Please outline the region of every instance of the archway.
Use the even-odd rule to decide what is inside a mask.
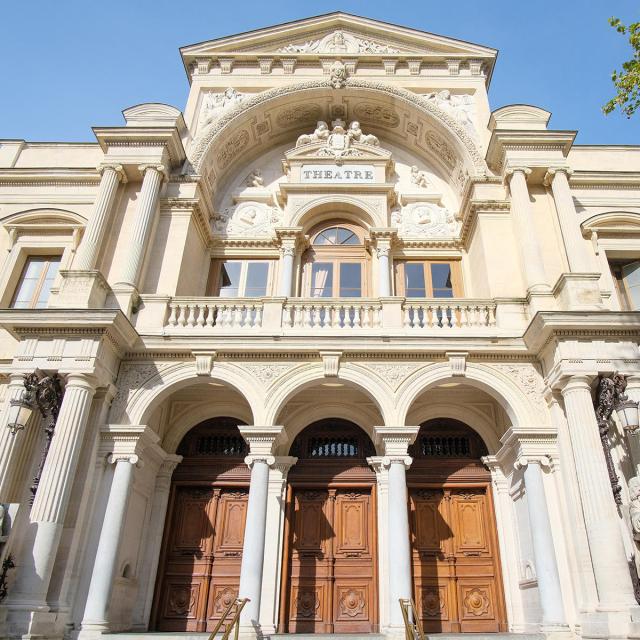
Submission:
[[[422,424],[416,440],[409,452],[414,460],[407,476],[409,494],[414,594],[418,613],[427,632],[491,632],[506,631],[507,627],[490,472],[483,466],[481,459],[488,451],[480,435],[463,422],[450,418],[430,419]]]
[[[299,460],[289,474],[282,587],[280,627],[282,632],[299,633],[367,633],[378,631],[378,606],[375,474],[367,463],[367,458],[375,453],[373,444],[367,434],[354,423],[342,419],[330,418],[313,423],[300,432],[292,443],[290,454]]]
[[[177,453],[184,456],[173,475],[151,620],[151,628],[160,631],[211,632],[238,592],[250,476],[250,471],[243,461],[247,451],[247,446],[238,429],[238,424],[244,424],[236,418],[218,417],[201,422],[187,433],[178,446]]]

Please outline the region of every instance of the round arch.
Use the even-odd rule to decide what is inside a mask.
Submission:
[[[51,222],[65,228],[78,226],[82,227],[87,223],[87,218],[80,213],[64,209],[52,207],[39,207],[13,213],[2,219],[2,224],[16,225],[43,224],[43,217],[47,222]]]
[[[277,424],[277,420],[289,400],[301,391],[327,380],[322,365],[314,363],[303,367],[299,367],[278,379],[278,386],[273,389],[266,403],[264,416],[266,424]],[[389,390],[372,377],[364,375],[356,369],[341,367],[336,377],[328,380],[336,380],[344,383],[364,393],[377,408],[384,424],[392,424],[386,421],[393,416],[393,405]]]
[[[338,194],[332,195],[328,194],[321,197],[315,198],[307,202],[294,213],[291,223],[292,226],[302,226],[306,234],[313,227],[323,222],[339,217],[367,229],[373,227],[386,225],[385,220],[386,216],[375,210],[368,202],[347,194]]]
[[[534,407],[519,386],[508,376],[496,368],[485,365],[473,363],[467,363],[465,373],[464,382],[482,390],[495,399],[504,410],[514,426],[527,426],[545,424],[549,423],[548,412],[542,411],[540,407]],[[396,414],[399,424],[404,424],[411,407],[417,398],[423,393],[429,389],[450,380],[459,382],[461,378],[453,378],[449,363],[440,363],[418,371],[412,375],[400,385],[397,393]]]
[[[158,407],[160,403],[176,391],[197,383],[210,380],[226,384],[234,389],[245,399],[251,411],[251,422],[255,424],[261,422],[264,400],[251,382],[251,378],[240,368],[228,363],[216,363],[209,377],[197,376],[194,363],[180,363],[163,370],[154,369],[152,373],[138,384],[135,392],[122,409],[122,413],[112,411],[112,421],[128,418],[130,424],[146,424],[154,410]]]
[[[355,103],[347,117],[357,119],[374,134],[381,134],[392,142],[404,147],[413,145],[421,154],[444,165],[445,157],[452,183],[466,171],[471,176],[485,174],[487,170],[485,161],[474,140],[456,120],[419,94],[381,82],[352,77],[348,79],[344,89],[336,90],[330,85],[330,78],[306,81],[261,92],[245,99],[222,116],[200,135],[189,152],[189,159],[195,171],[216,183],[228,174],[237,163],[251,153],[263,153],[265,148],[293,138],[307,129],[329,112],[329,103],[339,96]],[[413,133],[408,134],[401,125],[407,115],[423,124],[412,127]],[[254,126],[250,123],[255,120],[267,122],[263,113],[268,109],[272,110],[268,126]]]

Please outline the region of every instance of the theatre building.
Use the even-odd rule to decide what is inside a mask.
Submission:
[[[132,106],[93,127],[94,143],[0,141],[0,545],[0,638],[95,640],[108,632],[125,638],[206,637],[222,619],[230,627],[237,597],[244,603],[237,622],[241,638],[314,633],[405,638],[402,600],[412,599],[425,634],[520,634],[524,638],[640,638],[637,567],[640,532],[640,449],[637,402],[640,398],[640,147],[574,145],[576,131],[555,130],[544,107],[518,104],[491,109],[487,93],[498,54],[493,48],[342,13],[334,13],[182,47],[186,76],[184,109],[154,102]]]

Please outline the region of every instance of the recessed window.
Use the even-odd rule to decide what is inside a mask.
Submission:
[[[12,308],[32,309],[37,308],[46,308],[53,283],[58,272],[61,256],[29,256],[26,261],[11,304]]]
[[[367,261],[368,256],[365,249],[361,230],[349,226],[335,225],[321,230],[312,238],[312,245],[305,255],[306,289],[310,297],[319,298],[357,298],[366,295]]]
[[[459,270],[459,261],[400,261],[394,263],[396,282],[396,294],[411,298],[448,298],[459,297],[461,293]]]
[[[223,297],[261,297],[269,295],[271,279],[271,267],[273,260],[258,260],[254,261],[240,260],[230,260],[226,261],[213,261],[210,281],[214,283],[209,288],[211,295]]]
[[[616,261],[610,263],[611,272],[615,283],[621,307],[626,310],[640,310],[640,260],[634,260],[632,261]]]

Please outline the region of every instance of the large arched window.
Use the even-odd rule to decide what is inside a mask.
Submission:
[[[368,295],[368,255],[364,245],[364,231],[355,225],[334,222],[315,229],[311,239],[311,246],[305,256],[305,274],[304,287],[306,295],[316,298],[356,298]]]

